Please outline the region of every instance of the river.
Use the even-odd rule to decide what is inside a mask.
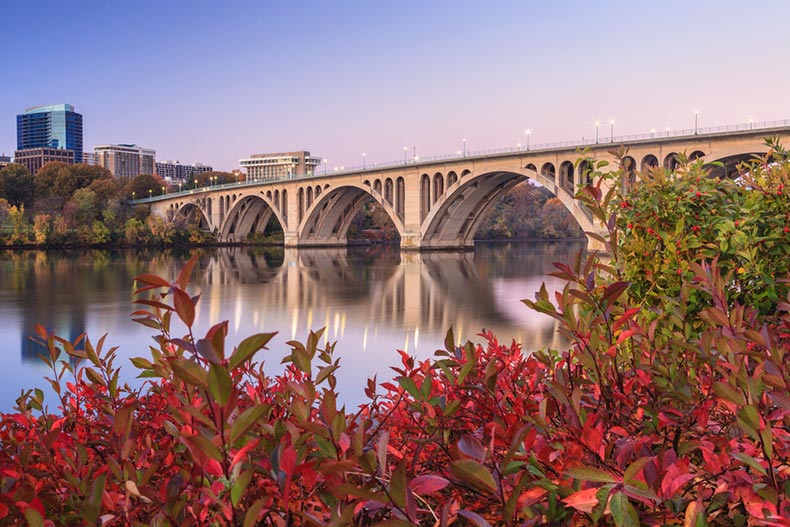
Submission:
[[[337,341],[336,355],[340,357],[339,386],[345,403],[362,403],[365,379],[377,374],[380,381],[391,377],[389,366],[399,364],[398,348],[424,359],[443,346],[445,333],[452,325],[457,341],[481,341],[476,335],[484,328],[493,331],[502,343],[516,338],[526,350],[563,346],[552,319],[529,310],[519,300],[533,297],[543,281],[550,290],[563,287],[559,280],[549,276],[555,261],[569,262],[584,245],[578,242],[526,242],[517,244],[479,244],[473,252],[402,253],[396,247],[380,246],[325,249],[239,248],[201,249],[189,292],[201,294],[195,322],[200,333],[221,320],[229,320],[230,342],[237,343],[252,333],[278,331],[278,335],[257,356],[276,374],[291,339],[305,340],[309,330],[325,327],[324,340]],[[151,272],[173,280],[188,255],[162,251],[77,251],[7,251],[0,253],[0,345],[6,357],[0,373],[0,411],[10,411],[22,389],[48,386],[43,377],[50,372],[37,356],[44,349],[29,339],[37,322],[71,339],[86,331],[94,342],[107,333],[107,344],[117,346],[124,379],[134,384],[136,373],[127,358],[147,355],[153,331],[132,322],[133,276]],[[51,395],[47,400],[54,411],[56,404]]]

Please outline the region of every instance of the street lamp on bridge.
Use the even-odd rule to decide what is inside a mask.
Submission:
[[[408,147],[406,146],[403,147],[404,157],[404,164],[407,164],[408,161],[407,160]]]
[[[526,147],[528,151],[530,148],[530,138],[532,131],[531,129],[527,129],[525,130],[526,138]]]
[[[466,138],[464,138],[462,139],[463,147],[463,157],[466,157]]]
[[[699,110],[695,109],[694,112],[694,134],[697,135],[698,133],[698,122]]]
[[[595,131],[595,143],[598,144],[599,140],[599,131],[600,123],[599,121],[595,121],[594,123]]]
[[[324,170],[324,175],[328,174],[327,173],[327,164],[328,160],[327,158],[323,158]]]
[[[613,138],[614,137],[613,135],[615,120],[612,118],[611,117],[609,121],[610,127],[610,142],[614,143]]]
[[[363,170],[367,169],[366,168],[366,153],[362,153],[363,161]]]

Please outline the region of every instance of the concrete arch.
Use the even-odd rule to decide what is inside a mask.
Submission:
[[[436,172],[433,177],[432,202],[435,203],[444,192],[444,177],[440,172]]]
[[[369,199],[375,200],[387,214],[400,236],[404,231],[403,222],[398,216],[393,206],[383,199],[381,194],[372,192],[364,185],[349,184],[326,190],[307,212],[298,229],[298,245],[302,246],[335,245],[345,245],[347,241],[347,233],[353,219]]]
[[[577,179],[577,187],[580,189],[588,185],[591,185],[592,183],[591,171],[593,170],[593,166],[592,162],[586,159],[582,159],[578,164],[577,171],[578,172]]]
[[[645,173],[648,169],[653,168],[659,167],[659,162],[657,157],[653,154],[649,154],[644,156],[642,160],[640,170]]]
[[[626,191],[630,188],[636,183],[636,179],[637,167],[636,160],[631,156],[624,156],[622,160],[622,166],[624,173],[622,184]]]
[[[376,179],[373,184],[373,190],[379,194],[383,193],[382,192],[382,183],[380,179]]]
[[[183,204],[174,213],[173,221],[177,223],[182,222],[187,225],[197,225],[200,230],[210,230],[211,226],[208,218],[201,207],[197,202]]]
[[[529,163],[524,167],[528,170],[530,170],[534,172],[537,172],[537,167],[533,163]]]
[[[710,172],[711,176],[723,178],[737,178],[739,175],[738,166],[743,163],[755,160],[765,155],[768,151],[767,147],[762,151],[755,151],[747,152],[732,150],[717,152],[713,154],[709,154],[704,158],[705,166]]]
[[[431,184],[429,174],[422,174],[420,180],[420,194],[421,198],[420,209],[421,213],[419,217],[422,222],[427,216],[432,204],[431,195]]]
[[[405,179],[401,176],[396,179],[395,190],[395,207],[396,213],[402,221],[405,213]]]
[[[570,161],[567,160],[562,162],[560,166],[559,177],[560,175],[559,182],[560,187],[569,192],[573,192],[575,187],[575,169],[574,164]]]
[[[245,241],[248,235],[255,232],[263,232],[272,216],[276,217],[281,226],[285,229],[286,223],[281,215],[266,198],[256,195],[250,195],[239,199],[229,212],[220,230],[220,241],[229,242]]]
[[[395,204],[394,203],[394,187],[392,178],[386,178],[384,185],[384,197],[385,201],[391,205]]]
[[[543,164],[539,173],[546,178],[552,180],[552,185],[556,183],[556,169],[553,163],[547,162]]]
[[[705,153],[703,151],[699,150],[694,150],[688,157],[689,161],[693,161],[703,157],[705,157]]]
[[[469,247],[473,245],[473,237],[487,210],[494,205],[499,197],[519,183],[533,177],[540,183],[548,182],[546,178],[531,170],[520,173],[512,172],[489,172],[464,181],[442,199],[430,210],[421,227],[422,247],[431,248]],[[560,192],[557,197],[571,212],[584,231],[594,231],[592,220],[580,207],[568,192]]]
[[[664,168],[668,170],[673,172],[677,169],[680,164],[679,155],[677,152],[672,152],[667,154],[664,159],[662,164]]]
[[[447,185],[448,189],[450,187],[458,181],[458,176],[456,172],[454,171],[450,171],[447,175]]]

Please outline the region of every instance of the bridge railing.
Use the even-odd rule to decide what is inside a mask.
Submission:
[[[753,122],[729,125],[672,130],[668,129],[651,131],[647,133],[600,137],[597,141],[593,138],[556,142],[463,152],[423,157],[418,156],[395,161],[367,163],[363,165],[320,170],[311,175],[296,174],[274,180],[257,180],[206,186],[193,189],[187,189],[151,197],[131,200],[131,204],[142,204],[218,190],[255,186],[265,182],[278,182],[292,180],[310,179],[319,176],[340,175],[363,172],[374,172],[381,169],[434,163],[438,161],[455,160],[466,158],[476,158],[522,152],[531,154],[560,149],[591,147],[686,137],[691,138],[725,133],[758,131],[785,128],[790,127],[790,120],[773,120],[775,121]]]

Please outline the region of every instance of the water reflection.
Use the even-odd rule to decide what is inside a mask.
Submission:
[[[287,350],[287,340],[304,339],[310,329],[326,328],[325,340],[338,340],[338,354],[342,357],[341,381],[360,386],[369,375],[388,375],[388,366],[397,363],[396,348],[427,358],[442,344],[446,330],[452,326],[459,341],[472,338],[483,328],[494,331],[501,341],[518,340],[528,349],[562,346],[553,319],[533,313],[521,304],[521,298],[532,298],[544,280],[550,288],[562,286],[545,275],[553,269],[552,261],[568,262],[582,246],[568,243],[477,246],[474,253],[402,253],[392,247],[294,250],[279,248],[228,248],[200,251],[192,285],[201,295],[196,319],[199,333],[220,321],[229,319],[233,343],[257,331],[280,331],[266,361],[275,365]],[[152,332],[129,322],[134,276],[148,271],[173,279],[189,255],[166,252],[96,251],[49,252],[8,252],[1,254],[0,293],[0,343],[7,349],[17,347],[20,364],[7,363],[0,381],[11,384],[17,395],[20,388],[40,385],[41,368],[36,358],[41,350],[27,338],[38,322],[72,339],[86,330],[95,339],[107,332],[109,344],[122,344],[120,355],[131,357],[145,354]],[[0,409],[10,407],[13,396],[0,392]]]

